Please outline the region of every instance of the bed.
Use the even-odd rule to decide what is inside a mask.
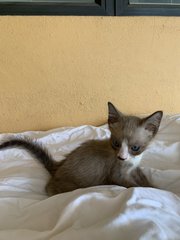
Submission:
[[[99,239],[108,240],[133,240],[137,239],[146,240],[150,239],[169,240],[180,240],[180,115],[168,115],[163,118],[158,134],[142,156],[141,166],[157,188],[131,188],[127,189],[119,186],[98,186],[61,194],[51,197],[47,197],[45,190],[45,185],[48,180],[49,175],[43,167],[25,151],[21,149],[9,149],[0,152],[0,240],[69,240],[101,240]],[[32,131],[15,134],[0,134],[0,141],[9,136],[27,136],[31,138],[36,139],[47,147],[51,153],[58,161],[62,160],[64,155],[75,148],[81,143],[88,139],[106,139],[109,135],[107,124],[99,127],[89,126],[72,127],[55,129],[48,131]]]

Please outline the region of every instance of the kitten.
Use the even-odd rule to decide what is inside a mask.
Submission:
[[[46,149],[37,142],[30,140],[17,138],[8,140],[0,145],[0,150],[11,147],[21,147],[29,152],[41,162],[51,175],[49,182],[47,183],[46,190],[49,196],[65,192],[72,191],[79,188],[83,188],[100,185],[112,185],[114,184],[126,187],[135,187],[137,186],[148,187],[152,186],[140,168],[135,163],[137,158],[138,160],[140,155],[146,148],[157,132],[163,115],[162,111],[158,111],[145,118],[141,118],[133,116],[127,116],[118,111],[109,101],[108,106],[109,113],[108,118],[108,123],[111,134],[110,138],[106,140],[90,140],[84,143],[68,154],[64,160],[60,162],[56,162]]]

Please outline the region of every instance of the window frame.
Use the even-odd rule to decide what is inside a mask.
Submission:
[[[128,0],[95,0],[95,3],[69,3],[47,2],[41,2],[37,3],[33,2],[0,2],[0,15],[12,15],[31,16],[35,15],[37,16],[41,15],[46,16],[69,16],[67,15],[76,16],[180,16],[180,5],[173,6],[169,5],[157,5],[151,4],[153,5],[138,4],[130,5]]]
[[[177,6],[165,5],[159,5],[153,4],[149,5],[141,4],[134,4],[130,5],[128,0],[117,0],[115,8],[116,8],[116,16],[180,16],[180,6],[176,5]]]
[[[78,16],[114,16],[115,14],[115,0],[95,0],[95,3],[69,3],[47,2],[36,2],[38,3],[32,2],[0,2],[0,15],[19,15],[24,16],[24,15],[28,16],[39,15],[43,15],[47,16],[51,15],[56,16],[60,15],[65,16],[69,15]]]

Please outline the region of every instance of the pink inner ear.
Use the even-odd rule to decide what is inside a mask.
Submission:
[[[151,123],[148,123],[145,127],[146,130],[153,132],[154,135],[157,131],[157,127]]]

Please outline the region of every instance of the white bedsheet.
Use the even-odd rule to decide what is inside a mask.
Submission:
[[[164,117],[158,134],[155,139],[143,155],[141,165],[155,185],[164,190],[148,188],[132,188],[128,189],[117,186],[100,186],[84,189],[79,189],[75,191],[47,198],[44,188],[49,176],[45,169],[25,151],[18,149],[10,149],[0,152],[0,240],[46,240],[50,239],[55,240],[122,240],[133,240],[137,239],[146,240],[150,239],[169,240],[180,240],[180,115]],[[18,135],[25,135],[37,139],[45,145],[57,160],[61,160],[65,154],[72,150],[82,142],[88,139],[96,138],[100,139],[109,137],[109,132],[106,125],[101,127],[83,126],[76,128],[62,128],[44,132],[29,132],[17,134]],[[7,136],[13,134],[0,134],[0,140]]]

